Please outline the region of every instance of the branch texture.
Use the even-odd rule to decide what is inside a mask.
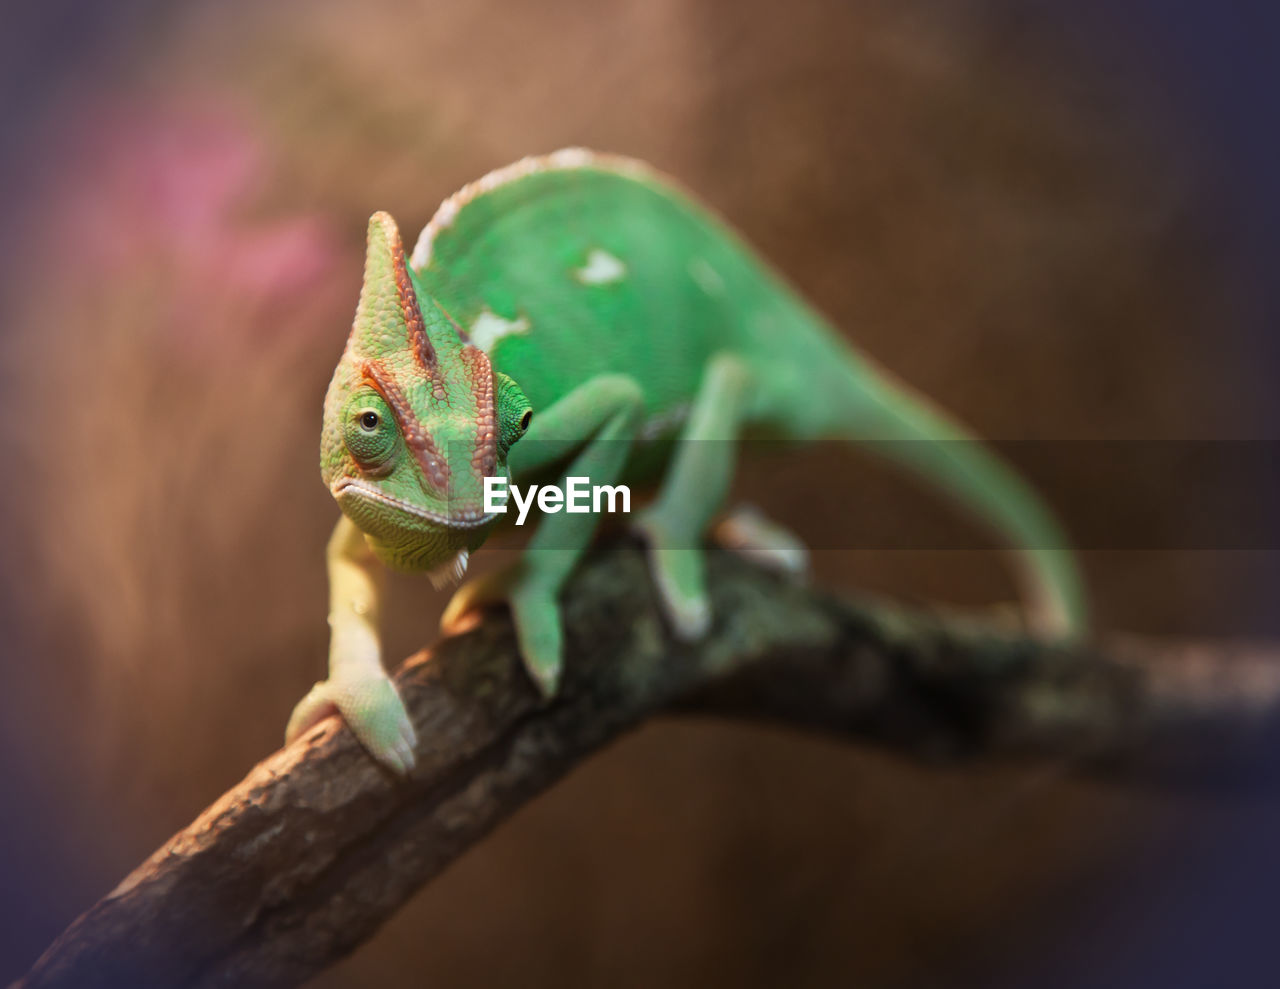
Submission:
[[[565,595],[568,668],[560,696],[544,704],[519,666],[509,619],[495,611],[472,630],[409,658],[396,675],[420,738],[418,766],[409,780],[397,779],[373,763],[336,718],[319,725],[296,744],[268,757],[63,933],[16,986],[26,989],[57,986],[287,986],[297,984],[353,950],[417,890],[507,816],[598,748],[650,715],[674,710],[769,718],[848,735],[919,758],[1070,757],[1089,764],[1198,769],[1233,750],[1247,753],[1280,703],[1280,659],[1274,651],[1217,645],[1162,645],[1117,639],[1079,649],[1045,644],[976,619],[907,612],[877,603],[849,603],[782,582],[722,553],[709,558],[716,623],[709,638],[693,645],[672,642],[655,606],[641,550],[615,543],[583,564]]]

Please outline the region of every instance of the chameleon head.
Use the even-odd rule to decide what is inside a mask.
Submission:
[[[529,425],[532,409],[518,386],[505,375],[495,373],[486,354],[469,344],[450,316],[414,282],[394,220],[379,212],[370,219],[364,281],[351,333],[326,395],[321,450],[322,476],[345,514],[365,533],[374,551],[386,563],[399,569],[430,571],[438,583],[461,577],[469,552],[481,542],[495,517],[483,511],[484,476],[507,476],[506,453]]]

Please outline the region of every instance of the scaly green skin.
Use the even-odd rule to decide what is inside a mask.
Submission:
[[[439,582],[457,578],[496,520],[483,514],[483,477],[588,477],[597,485],[661,474],[658,496],[632,522],[647,541],[656,587],[676,634],[696,638],[710,623],[700,542],[727,492],[737,439],[745,434],[869,441],[986,520],[1015,548],[1035,619],[1050,633],[1082,631],[1086,614],[1078,575],[1051,516],[1018,478],[956,425],[852,349],[727,228],[686,194],[639,162],[572,149],[510,165],[467,187],[442,205],[407,262],[394,222],[381,212],[370,220],[364,284],[350,338],[325,399],[321,473],[344,513],[329,545],[331,672],[296,708],[286,733],[290,740],[337,707],[372,754],[402,773],[413,766],[414,730],[382,666],[377,630],[379,564],[429,572]],[[595,514],[545,515],[518,567],[459,589],[444,614],[445,631],[456,628],[468,611],[495,600],[510,604],[526,668],[548,697],[558,688],[562,646],[557,594],[594,533]],[[758,520],[737,531],[738,545],[793,560],[790,538]]]

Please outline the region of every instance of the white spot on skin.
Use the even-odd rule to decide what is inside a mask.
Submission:
[[[576,278],[584,284],[593,285],[606,284],[622,280],[626,273],[626,267],[622,261],[610,254],[598,248],[589,253],[586,266],[574,272]]]
[[[420,272],[430,264],[433,238],[436,231],[429,225],[421,231],[410,259],[410,267],[416,271]]]
[[[434,217],[436,223],[438,228],[445,228],[451,225],[456,216],[459,207],[457,202],[451,198],[442,203]]]
[[[489,355],[499,341],[508,336],[527,334],[531,329],[531,325],[526,317],[522,316],[515,320],[507,320],[485,308],[472,324],[468,331],[472,345]]]
[[[686,264],[688,273],[704,292],[713,296],[720,296],[724,294],[725,286],[723,279],[708,262],[700,258],[694,258]]]

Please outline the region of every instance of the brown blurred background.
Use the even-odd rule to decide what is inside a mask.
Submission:
[[[63,926],[278,743],[291,706],[323,672],[326,639],[323,546],[337,511],[317,478],[319,404],[356,304],[366,216],[389,209],[410,239],[444,196],[487,170],[524,155],[576,143],[646,158],[700,192],[864,349],[985,435],[1007,440],[1272,439],[1267,231],[1276,204],[1250,197],[1267,176],[1255,135],[1272,131],[1259,64],[1274,48],[1270,18],[1212,13],[1214,5],[1136,3],[1124,17],[1099,3],[790,0],[467,2],[89,4],[60,0],[15,16],[5,55],[0,403],[4,679],[0,694],[0,979],[19,974]],[[645,727],[533,803],[414,900],[375,940],[320,980],[322,986],[1176,985],[1206,965],[1222,985],[1249,985],[1257,898],[1280,878],[1275,856],[1222,868],[1215,856],[1280,822],[1273,791],[1179,790],[1073,778],[1070,765],[978,771],[919,767],[842,744],[768,728],[672,721]],[[1084,555],[1102,626],[1159,634],[1242,635],[1280,632],[1277,558],[1257,552],[1094,550]],[[814,508],[808,492],[833,469],[856,492],[857,511],[890,527],[923,524],[949,511],[866,457],[797,456],[764,473],[744,464],[739,488],[816,543],[843,524],[838,500]],[[819,581],[912,599],[984,605],[1013,593],[992,552],[824,551],[815,554]],[[388,655],[399,658],[431,638],[443,599],[420,580],[396,578],[388,614]],[[1170,469],[1140,506],[1171,539],[1193,520],[1180,495],[1202,479]],[[1072,527],[1110,500],[1084,488],[1048,492]]]

